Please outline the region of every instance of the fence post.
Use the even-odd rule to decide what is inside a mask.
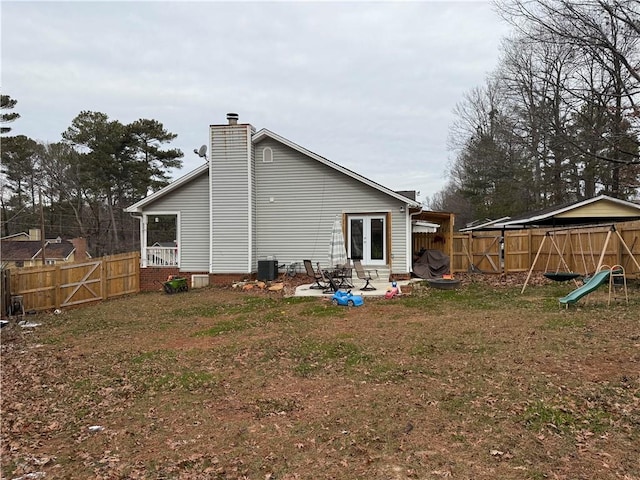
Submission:
[[[616,262],[617,265],[622,265],[622,252],[621,243],[622,239],[621,235],[619,231],[617,231],[618,235],[618,240],[615,244]]]
[[[55,286],[53,296],[53,303],[56,308],[60,308],[62,302],[60,293],[60,289],[62,281],[61,269],[59,265],[55,265],[55,272],[54,276],[55,280]]]
[[[136,283],[135,287],[137,292],[141,291],[140,290],[140,270],[141,272],[140,263],[140,258],[141,260],[140,252],[136,252],[134,256],[134,259],[135,257],[137,263],[135,269],[136,267],[136,274],[135,279],[136,277]]]
[[[473,268],[475,264],[475,258],[474,256],[475,254],[473,242],[473,233],[469,231],[468,235],[467,244],[469,254],[470,254],[468,270],[473,269]]]
[[[528,252],[528,264],[531,269],[532,257],[532,231],[531,229],[527,229],[527,234],[528,244],[527,248]]]
[[[100,276],[101,296],[104,300],[108,300],[108,285],[107,272],[106,263],[111,256],[102,257],[100,265]]]
[[[9,307],[11,304],[11,273],[10,269],[1,269],[1,288],[2,292],[1,299],[1,308],[0,317],[4,318],[5,316],[9,314]]]
[[[503,275],[509,274],[510,266],[510,261],[511,263],[508,247],[509,242],[507,240],[508,231],[503,229],[501,232],[502,242],[500,249],[500,254],[502,258],[500,260],[502,263],[502,271]]]

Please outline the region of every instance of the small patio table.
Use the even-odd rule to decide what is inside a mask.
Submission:
[[[352,281],[352,267],[349,265],[340,265],[342,266],[337,266],[328,274],[333,278],[339,280],[338,284],[339,288],[354,288]]]

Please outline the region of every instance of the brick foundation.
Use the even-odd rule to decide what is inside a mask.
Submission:
[[[140,268],[140,291],[143,292],[162,290],[162,283],[166,281],[169,275],[179,275],[179,270],[176,266],[175,268]]]
[[[394,281],[409,280],[412,278],[410,273],[397,273],[391,275],[390,281]]]
[[[191,271],[190,272],[180,271],[177,267],[167,268],[148,267],[140,269],[140,292],[158,291],[162,289],[162,284],[168,279],[169,275],[186,277],[190,288],[191,286],[191,275],[209,275],[209,284],[212,286],[229,286],[234,283],[239,281],[256,279],[257,273],[249,274],[208,274],[207,272]],[[397,280],[407,280],[411,278],[410,272],[405,274],[399,273],[397,274],[392,274],[390,281]]]
[[[215,286],[228,286],[236,282],[249,279],[255,279],[256,274],[208,274],[207,272],[195,271],[191,272],[179,271],[178,267],[164,268],[149,267],[140,269],[140,291],[145,292],[162,290],[162,283],[168,280],[169,275],[186,277],[190,288],[191,286],[191,275],[209,275],[209,284]]]

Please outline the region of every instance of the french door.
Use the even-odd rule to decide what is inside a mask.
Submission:
[[[352,259],[360,259],[364,265],[386,265],[386,217],[383,215],[377,215],[367,216],[363,215],[361,216],[348,216],[348,256]]]

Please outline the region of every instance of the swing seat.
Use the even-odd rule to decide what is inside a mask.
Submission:
[[[546,272],[542,275],[551,280],[560,282],[565,281],[572,280],[582,276],[580,273],[570,272]]]

